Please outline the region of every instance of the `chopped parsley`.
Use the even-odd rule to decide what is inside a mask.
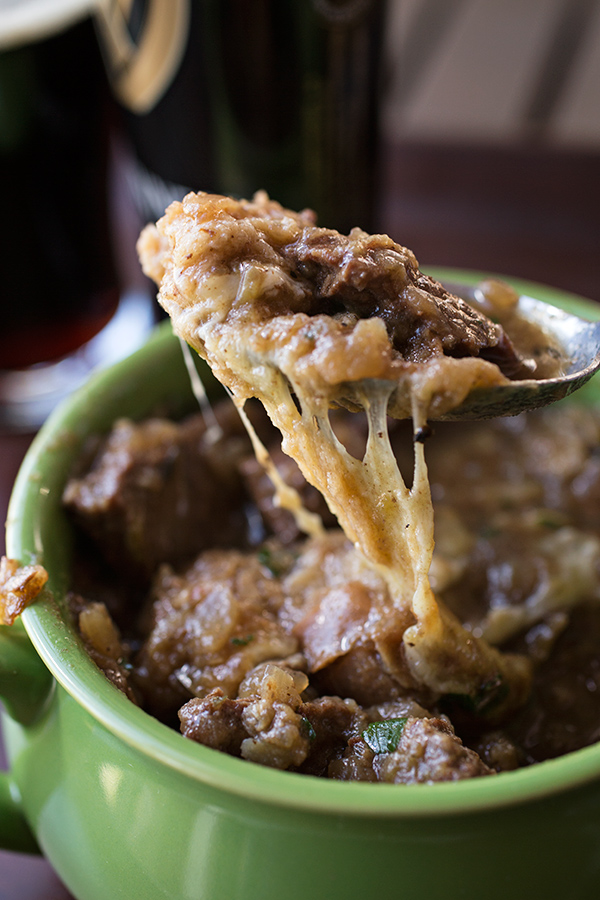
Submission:
[[[459,707],[470,713],[484,718],[494,711],[497,707],[507,696],[510,688],[499,673],[484,683],[472,694],[446,694],[443,699],[445,706]]]
[[[243,638],[239,637],[235,637],[231,638],[231,644],[235,646],[246,646],[254,639],[254,635],[250,634]]]
[[[312,724],[309,719],[303,716],[301,719],[302,725],[308,739],[308,740],[313,741],[316,739],[316,733],[314,728]]]
[[[394,752],[398,747],[400,741],[408,718],[404,716],[371,723],[362,733],[363,738],[372,751],[376,754]]]
[[[278,553],[268,546],[263,546],[258,550],[257,555],[259,563],[267,569],[274,577],[279,577],[286,571],[289,566],[289,559],[288,554]]]
[[[557,530],[565,526],[567,523],[564,515],[559,512],[554,511],[550,509],[541,509],[537,511],[536,520],[536,524],[541,527],[551,530]]]

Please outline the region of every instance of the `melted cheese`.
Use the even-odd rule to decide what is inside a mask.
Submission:
[[[174,331],[195,348],[230,392],[241,412],[247,398],[257,397],[281,433],[283,450],[295,460],[308,482],[319,490],[355,548],[385,580],[391,602],[380,614],[387,617],[386,629],[373,627],[373,639],[386,669],[402,686],[421,686],[438,693],[478,695],[489,685],[503,682],[505,707],[519,705],[528,694],[530,666],[522,657],[505,655],[465,630],[457,619],[436,600],[428,580],[434,545],[433,513],[423,442],[414,441],[414,471],[411,487],[405,485],[389,442],[386,418],[390,412],[412,415],[415,434],[419,436],[432,409],[456,406],[475,383],[489,383],[503,379],[494,366],[477,358],[455,359],[439,355],[418,366],[395,359],[385,325],[377,316],[348,323],[326,314],[308,315],[294,310],[299,288],[277,260],[256,262],[256,254],[235,252],[229,257],[211,257],[211,234],[229,227],[231,242],[239,241],[239,223],[233,216],[213,222],[194,194],[188,205],[174,204],[160,223],[145,230],[138,245],[144,269],[160,286],[159,300],[172,318]],[[341,404],[366,411],[369,435],[363,459],[354,459],[336,437],[329,420],[329,408]],[[293,510],[302,529],[314,536],[321,527],[279,480],[254,434],[255,452],[274,478],[280,502]]]

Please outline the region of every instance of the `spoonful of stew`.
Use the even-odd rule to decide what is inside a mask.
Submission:
[[[600,366],[600,327],[529,297],[519,296],[504,283],[488,281],[473,288],[462,284],[444,285],[420,271],[415,255],[389,237],[355,228],[347,235],[317,226],[312,211],[289,211],[260,191],[250,202],[217,195],[193,194],[168,210],[158,229],[150,225],[139,242],[145,271],[161,286],[161,301],[170,315],[176,313],[179,335],[197,342],[198,309],[193,302],[201,284],[204,297],[200,319],[209,327],[228,324],[237,342],[243,337],[250,367],[260,372],[278,369],[293,387],[297,377],[331,404],[355,409],[362,406],[365,384],[385,381],[389,386],[388,414],[396,418],[414,418],[418,406],[420,419],[481,418],[513,414],[553,402],[581,386]],[[216,359],[215,375],[228,383],[227,363]],[[254,392],[248,382],[247,397]]]

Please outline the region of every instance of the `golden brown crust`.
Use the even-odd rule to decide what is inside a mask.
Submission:
[[[251,396],[253,388],[207,341],[205,331],[218,329],[221,339],[241,342],[254,356],[281,370],[293,385],[298,378],[314,393],[327,394],[331,403],[355,406],[354,386],[365,379],[385,380],[396,386],[390,399],[390,414],[402,419],[412,416],[410,395],[417,393],[434,417],[459,404],[473,388],[506,381],[499,367],[483,358],[492,352],[499,363],[515,369],[515,353],[502,330],[420,271],[413,253],[385,235],[370,235],[356,228],[347,236],[314,225],[312,213],[287,211],[261,193],[250,202],[201,193],[187,195],[181,203],[173,203],[156,226],[146,226],[137,245],[145,272],[160,285],[159,300],[172,318],[176,332],[208,359],[218,377],[236,393]]]

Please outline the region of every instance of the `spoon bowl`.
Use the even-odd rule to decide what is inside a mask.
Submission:
[[[516,380],[492,387],[473,389],[460,405],[441,418],[448,419],[483,419],[501,416],[511,416],[556,402],[583,386],[600,368],[600,321],[591,321],[527,294],[519,294],[517,310],[528,321],[541,327],[548,336],[560,345],[568,361],[564,374],[553,378]],[[475,306],[477,297],[478,285],[442,279],[442,283],[447,290]]]

